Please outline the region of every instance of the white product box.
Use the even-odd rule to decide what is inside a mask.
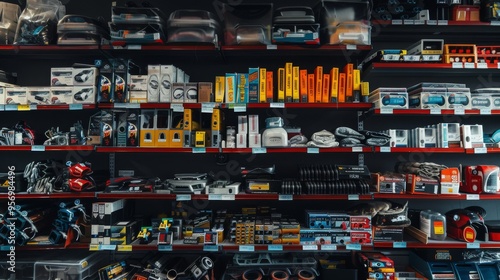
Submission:
[[[5,100],[5,104],[9,105],[10,104],[28,104],[27,99],[28,92],[28,88],[26,87],[16,87],[14,88],[6,88]]]
[[[440,123],[436,125],[437,133],[437,146],[441,148],[459,147],[463,146],[461,145],[460,124],[458,123]]]
[[[178,68],[176,68],[177,72],[176,81],[174,82],[181,83],[185,83],[186,81],[185,77],[185,73],[182,69]]]
[[[147,103],[147,91],[130,91],[129,94],[129,102],[132,103]]]
[[[6,88],[2,87],[0,87],[0,104],[3,105],[5,104],[5,98],[6,92]]]
[[[28,89],[27,102],[29,104],[37,104],[41,105],[45,104],[51,104],[50,98],[51,96],[51,88],[49,87],[29,87]]]
[[[471,96],[471,109],[475,109],[479,110],[484,109],[492,109],[496,107],[494,107],[493,96],[492,96],[488,94],[476,94],[472,93]]]
[[[148,81],[148,76],[146,75],[130,75],[129,86],[130,91],[147,91]]]
[[[250,133],[248,136],[248,147],[251,148],[259,148],[262,146],[261,143],[261,134],[257,133]]]
[[[73,68],[72,75],[72,83],[68,85],[83,86],[96,86],[97,82],[97,78],[99,75],[98,69],[95,67],[89,67],[85,68]]]
[[[447,107],[451,109],[459,108],[464,109],[470,109],[472,108],[471,103],[471,96],[470,89],[468,88],[449,88],[447,94]]]
[[[74,86],[73,89],[73,100],[72,102],[76,104],[94,104],[96,100],[96,94],[97,88],[94,86]]]
[[[248,132],[248,116],[244,115],[240,116],[238,116],[238,130],[237,130],[239,134],[247,134]]]
[[[249,115],[248,118],[248,133],[251,134],[258,134],[259,132],[259,115]]]
[[[238,133],[236,136],[236,148],[247,148],[247,134],[245,133]]]
[[[189,83],[189,82],[184,84],[184,102],[187,103],[196,103],[198,100],[198,84],[196,83]]]
[[[159,102],[160,84],[160,65],[148,65],[148,78],[147,97],[147,101],[150,103],[155,103]]]
[[[60,87],[51,87],[51,97],[50,99],[52,104],[72,104],[73,102],[73,87],[69,86],[62,86]]]
[[[416,138],[415,147],[419,148],[423,148],[436,147],[437,145],[437,137],[436,128],[431,127],[427,127],[425,128],[416,128]]]
[[[386,132],[391,138],[390,143],[390,147],[408,147],[409,143],[409,139],[408,130],[400,129],[390,129]]]
[[[461,128],[461,136],[464,149],[465,148],[481,148],[485,146],[483,136],[483,129],[482,125],[475,124],[477,125],[461,125],[460,130]]]
[[[376,108],[385,108],[404,109],[408,109],[409,105],[408,100],[408,93],[401,91],[399,92],[379,92],[371,93],[369,98],[369,102],[373,103]]]
[[[421,88],[417,92],[413,92],[408,95],[410,99],[409,104],[410,108],[429,109],[434,108],[438,108],[447,109],[447,88]]]
[[[51,68],[51,78],[50,85],[53,86],[68,86],[73,85],[73,68],[71,67],[63,67],[65,68],[57,67],[53,67],[55,68]]]
[[[184,102],[185,90],[185,84],[183,83],[177,83],[177,82],[172,84],[172,90],[171,103],[182,103]]]
[[[172,85],[175,81],[176,83],[177,75],[177,68],[173,65],[161,65],[160,68],[160,93],[159,102],[164,102],[166,103],[171,102],[172,92]]]

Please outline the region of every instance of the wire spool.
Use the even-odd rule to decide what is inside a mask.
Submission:
[[[304,269],[302,269],[297,272],[297,274],[298,280],[312,280],[316,279],[316,277],[314,273],[312,271]]]

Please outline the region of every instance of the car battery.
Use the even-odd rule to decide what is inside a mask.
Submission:
[[[299,7],[296,6],[292,7],[283,7],[276,9],[274,13],[273,26],[272,41],[273,43],[284,44],[288,43],[299,44],[317,45],[320,43],[319,34],[319,28],[320,26],[315,20],[314,14],[311,8],[305,6]]]
[[[446,237],[446,217],[440,213],[435,211],[429,210],[424,210],[420,212],[420,230],[426,233],[427,237],[431,239],[438,240],[444,240]]]
[[[220,26],[218,21],[216,20],[215,15],[210,12],[202,10],[176,10],[170,14],[167,24],[167,43],[209,43],[217,45],[220,32]]]

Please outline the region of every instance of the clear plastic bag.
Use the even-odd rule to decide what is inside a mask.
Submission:
[[[26,7],[19,18],[14,43],[20,45],[44,45],[55,44],[57,39],[57,24],[60,18],[65,15],[65,7],[59,0],[28,0]]]
[[[0,45],[8,44],[12,44],[14,40],[16,30],[19,17],[21,13],[21,9],[18,5],[4,2],[0,2]]]

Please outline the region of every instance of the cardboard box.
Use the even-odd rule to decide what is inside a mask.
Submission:
[[[73,68],[71,67],[54,67],[52,68],[51,69],[51,76],[50,85],[53,86],[72,86],[73,84]]]
[[[51,104],[51,99],[50,101],[51,95],[51,88],[49,87],[29,87],[28,89],[27,100],[27,104],[33,104],[44,105]],[[0,92],[2,89],[4,88],[0,88]]]
[[[194,103],[198,102],[198,85],[199,84],[190,82],[184,84],[184,102],[187,103]]]
[[[146,75],[130,75],[129,86],[129,88],[130,92],[145,91],[147,91],[148,87],[148,76]]]
[[[177,82],[172,84],[172,90],[171,103],[184,103],[185,93],[185,85],[186,84]]]
[[[460,186],[461,178],[460,172],[458,168],[447,168],[442,170],[441,169],[440,189],[440,193],[443,194],[459,194],[459,190]]]
[[[198,102],[200,103],[213,102],[214,100],[213,84],[210,82],[198,82]]]
[[[56,87],[51,87],[51,97],[50,99],[52,104],[72,104],[73,102],[73,87],[67,86],[58,87],[60,86]]]
[[[73,89],[72,94],[73,98],[72,102],[76,104],[94,104],[96,99],[96,94],[97,88],[94,86],[74,86]]]
[[[140,140],[139,142],[141,147],[149,147],[156,146],[155,136],[156,122],[156,114],[155,110],[142,110],[140,118]]]
[[[150,103],[156,103],[160,101],[159,95],[160,93],[160,72],[161,66],[159,65],[148,65],[148,77],[147,98],[147,102]]]
[[[99,76],[99,72],[97,68],[95,67],[87,67],[83,68],[73,68],[72,71],[72,82],[66,85],[83,86],[96,86],[97,84],[97,79]]]
[[[175,66],[173,65],[161,65],[160,68],[159,85],[160,83],[159,90],[159,102],[166,103],[171,102],[172,94],[172,84],[177,81],[177,70]]]

